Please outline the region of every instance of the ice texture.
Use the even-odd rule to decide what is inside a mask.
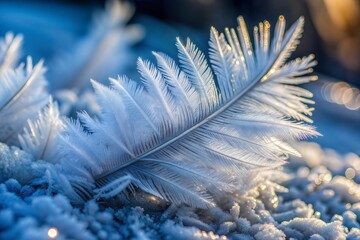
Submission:
[[[34,160],[33,156],[23,151],[16,147],[10,147],[5,144],[1,143],[0,144],[0,183],[10,178],[16,178],[18,182],[25,183],[29,183],[33,177],[32,170],[31,166]]]

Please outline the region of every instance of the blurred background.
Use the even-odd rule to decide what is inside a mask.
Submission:
[[[103,1],[54,1],[12,1],[0,0],[0,33],[3,37],[7,31],[24,34],[23,56],[30,55],[36,60],[43,58],[49,70],[48,76],[52,90],[75,88],[70,82],[80,78],[84,81],[82,89],[84,89],[90,77],[106,82],[106,77],[126,74],[136,78],[136,56],[152,59],[150,51],[162,51],[176,58],[175,38],[179,36],[183,40],[189,37],[206,53],[210,25],[222,31],[224,27],[236,27],[236,16],[243,15],[249,29],[265,19],[274,24],[280,15],[284,15],[289,25],[302,15],[306,21],[304,34],[299,47],[292,57],[294,58],[314,53],[318,62],[315,70],[320,80],[305,87],[313,91],[316,104],[313,118],[318,130],[325,136],[312,140],[320,143],[324,147],[333,148],[342,153],[351,152],[360,153],[360,0],[301,0],[297,1],[279,0],[264,1],[260,0],[247,1],[243,0],[135,0],[129,1],[134,8],[112,5]],[[67,84],[59,85],[60,80],[68,69],[73,68],[72,63],[77,59],[83,59],[84,66],[79,66],[73,72],[83,72],[78,76],[64,76],[67,80]],[[122,58],[112,58],[116,53]],[[98,61],[87,62],[92,57]],[[107,67],[110,63],[114,64],[113,68]],[[98,67],[97,71],[91,70]]]

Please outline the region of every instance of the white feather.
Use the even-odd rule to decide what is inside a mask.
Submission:
[[[77,172],[77,178],[71,178],[70,182],[83,199],[95,194],[97,198],[109,198],[121,192],[128,186],[134,185],[152,194],[175,203],[185,203],[199,207],[207,207],[213,205],[213,199],[208,189],[215,188],[222,191],[231,192],[243,190],[241,184],[252,179],[247,179],[258,171],[276,167],[282,164],[289,154],[299,155],[287,142],[318,134],[312,127],[302,122],[309,122],[312,109],[306,105],[314,103],[308,99],[312,95],[307,91],[291,85],[305,82],[313,77],[298,77],[304,74],[315,64],[312,56],[283,65],[300,40],[304,19],[300,18],[284,36],[285,20],[281,16],[277,25],[273,42],[270,41],[270,26],[268,22],[261,23],[254,31],[255,49],[251,43],[244,20],[240,16],[239,21],[238,34],[232,29],[225,29],[225,35],[212,28],[210,39],[210,69],[204,56],[188,38],[185,46],[177,39],[181,68],[170,58],[160,53],[154,53],[158,63],[159,69],[147,61],[139,60],[138,66],[142,82],[136,83],[123,78],[117,80],[111,79],[112,89],[93,82],[102,111],[97,121],[82,113],[80,118],[89,134],[82,133],[78,123],[71,130],[67,131],[67,139],[73,139],[70,147],[64,148],[70,158],[64,158],[64,174]],[[216,80],[211,69],[214,69]]]
[[[0,39],[0,72],[6,69],[14,68],[16,64],[17,64],[21,54],[21,50],[20,50],[22,42],[23,37],[20,35],[15,36],[10,32],[6,34],[4,39]]]
[[[23,63],[17,69],[5,69],[0,72],[0,141],[6,142],[10,144],[17,144],[18,142],[17,135],[22,129],[28,119],[33,119],[40,110],[41,108],[45,106],[49,95],[45,89],[46,83],[44,76],[45,70],[41,61],[33,67],[32,60],[29,56],[25,68]]]
[[[62,132],[64,128],[64,124],[60,117],[57,103],[53,103],[51,97],[48,104],[48,105],[39,112],[36,120],[32,120],[28,119],[28,126],[24,128],[24,132],[19,135],[19,140],[21,148],[26,151],[32,154],[35,158],[47,161],[53,163],[57,163],[59,159],[56,148],[58,147],[58,135]]]
[[[94,78],[104,82],[108,77],[114,75],[120,71],[124,71],[128,63],[127,61],[133,57],[129,49],[132,43],[137,41],[142,35],[142,29],[138,26],[134,24],[126,26],[127,21],[131,18],[134,10],[132,5],[126,2],[115,0],[111,0],[106,3],[104,11],[96,14],[88,34],[76,44],[74,48],[65,53],[60,57],[54,59],[50,64],[50,70],[48,76],[51,88],[55,90],[62,88],[69,88],[78,90],[80,92],[89,87],[89,79]]]

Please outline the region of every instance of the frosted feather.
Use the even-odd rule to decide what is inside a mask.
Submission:
[[[113,0],[106,3],[105,11],[96,14],[88,35],[78,42],[72,50],[53,60],[50,64],[50,70],[48,75],[51,89],[56,90],[63,88],[70,88],[80,91],[90,87],[89,82],[89,78],[95,78],[101,80],[106,80],[107,76],[118,73],[119,70],[123,70],[132,54],[128,50],[129,46],[142,36],[142,30],[139,26],[133,25],[126,26],[127,22],[133,14],[133,8],[129,3]]]
[[[20,49],[23,37],[20,35],[14,36],[14,34],[10,32],[6,34],[4,39],[0,39],[0,72],[6,69],[13,68],[14,68],[17,63],[19,59],[21,54],[21,50]]]
[[[39,112],[36,120],[28,120],[28,126],[24,128],[24,132],[19,135],[19,140],[21,148],[26,151],[30,153],[37,159],[39,159],[54,163],[58,162],[59,157],[56,150],[58,138],[58,134],[63,131],[64,125],[60,117],[57,103],[53,103],[51,98],[48,105]]]
[[[33,67],[32,59],[28,56],[26,66],[22,64],[15,69],[9,68],[0,72],[0,141],[18,145],[17,135],[25,125],[28,119],[32,119],[41,108],[46,105],[46,102],[49,96],[45,89],[46,83],[44,76],[45,69],[44,69],[42,60]]]
[[[128,187],[136,186],[147,192],[176,204],[183,203],[198,207],[208,207],[214,205],[214,200],[208,189],[217,189],[224,192],[240,192],[257,172],[266,169],[274,168],[283,164],[289,154],[299,154],[286,142],[318,135],[314,128],[304,122],[311,122],[310,116],[313,109],[309,108],[311,93],[293,85],[304,82],[302,75],[309,72],[315,63],[312,56],[284,64],[297,45],[302,32],[304,20],[300,18],[284,35],[285,23],[284,17],[280,17],[275,30],[273,41],[270,41],[270,24],[265,22],[254,28],[254,43],[251,43],[244,20],[240,16],[238,30],[226,29],[224,34],[220,33],[213,27],[210,32],[210,67],[205,56],[188,38],[185,45],[178,38],[176,43],[179,53],[180,67],[169,57],[161,53],[154,53],[158,67],[148,61],[139,59],[138,66],[142,82],[136,82],[123,77],[112,79],[110,88],[93,81],[93,84],[101,110],[98,119],[93,119],[85,113],[80,114],[79,121],[68,122],[63,141],[66,158],[62,161],[64,175],[68,175],[69,181],[74,189],[72,199],[87,199],[96,194],[96,198],[107,198],[117,195]],[[85,125],[85,133],[79,122]]]

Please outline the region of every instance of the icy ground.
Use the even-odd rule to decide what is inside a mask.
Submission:
[[[300,143],[297,148],[304,155],[304,159],[294,158],[284,167],[284,171],[277,171],[266,173],[258,180],[259,184],[241,196],[224,196],[217,200],[219,207],[206,210],[196,209],[185,206],[169,206],[155,198],[144,194],[137,203],[132,202],[131,207],[111,207],[90,200],[84,207],[80,208],[71,205],[66,197],[60,195],[48,196],[47,189],[29,185],[22,185],[16,180],[10,179],[0,184],[0,239],[49,239],[49,229],[55,230],[55,239],[255,239],[259,240],[272,239],[352,239],[360,239],[360,159],[356,154],[339,155],[332,150],[323,150],[315,143]],[[0,143],[0,158],[8,160],[1,163],[9,165],[1,167],[8,173],[12,168],[11,163],[17,161],[32,162],[31,156],[14,147],[10,148]],[[19,175],[18,180],[23,181]],[[0,176],[5,176],[0,171]]]

